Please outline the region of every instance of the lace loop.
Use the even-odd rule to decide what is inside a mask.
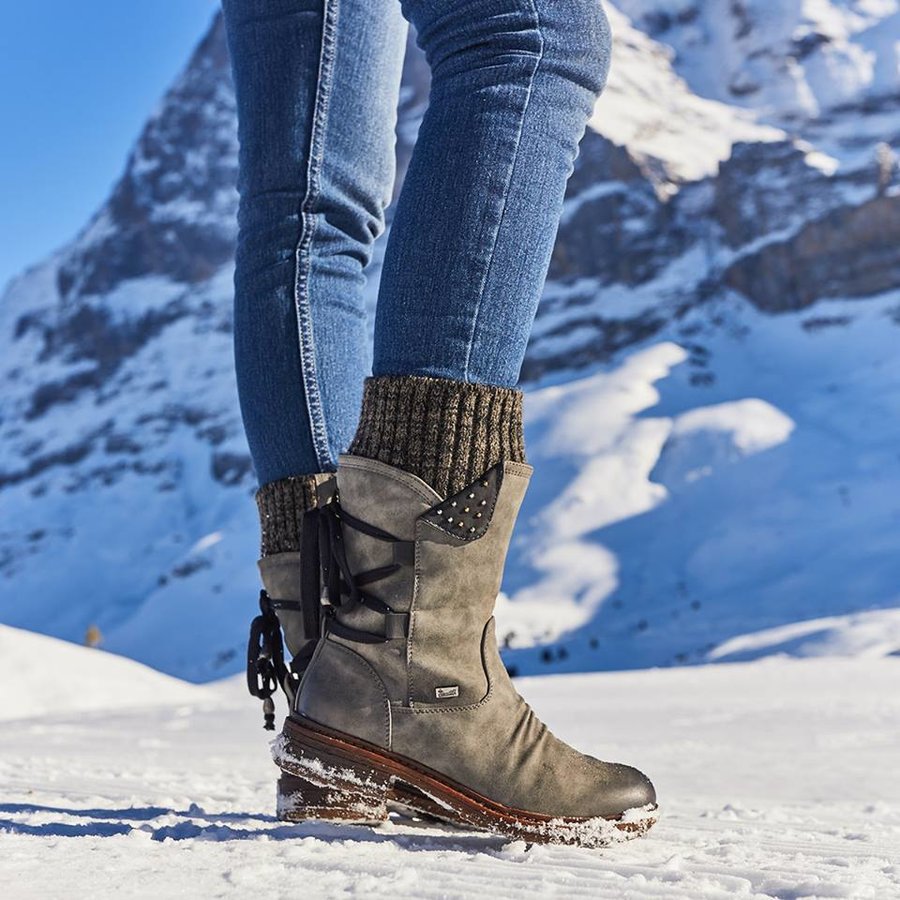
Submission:
[[[271,698],[279,685],[292,700],[300,678],[285,665],[281,628],[273,603],[263,589],[259,599],[261,614],[252,620],[247,655],[247,683],[250,694],[263,701],[264,725],[265,730],[274,730],[274,702]]]
[[[281,686],[291,707],[300,682],[300,676],[309,664],[322,628],[320,510],[315,508],[304,512],[301,541],[299,600],[272,599],[264,590],[259,594],[261,614],[252,620],[247,655],[247,683],[250,694],[263,700],[265,728],[274,731],[274,694],[277,687]],[[292,659],[289,667],[285,664],[282,628],[277,613],[280,609],[300,615],[302,622],[302,634],[306,639]]]

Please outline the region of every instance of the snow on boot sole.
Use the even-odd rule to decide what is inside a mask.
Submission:
[[[486,831],[533,843],[561,844],[595,848],[643,836],[659,818],[656,805],[629,810],[614,818],[595,817],[589,818],[556,817],[503,806],[413,761],[360,740],[293,716],[285,721],[283,732],[273,744],[273,756],[283,773],[279,783],[278,816],[287,821],[321,820],[374,825],[387,820],[389,809],[410,810],[461,827]]]
[[[361,791],[344,786],[322,786],[307,779],[283,772],[278,781],[277,792],[277,815],[280,820],[293,822],[318,819],[353,824],[364,824],[375,825],[387,820],[388,812],[384,801],[375,794]]]

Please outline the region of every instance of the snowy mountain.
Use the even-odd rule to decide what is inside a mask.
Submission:
[[[777,652],[887,655],[900,652],[900,564],[895,548],[900,519],[900,365],[894,350],[900,324],[900,188],[879,142],[900,144],[897,80],[898,6],[893,0],[780,4],[622,1],[611,12],[616,41],[611,81],[593,116],[572,180],[549,279],[525,365],[529,454],[538,468],[513,550],[499,615],[517,670],[613,668],[743,658]],[[232,369],[230,316],[236,161],[234,106],[221,21],[217,18],[137,141],[110,198],[73,242],[11,283],[0,301],[0,621],[77,641],[95,624],[106,648],[195,681],[237,671],[256,594],[254,478],[240,426]],[[427,72],[417,50],[407,56],[398,132],[399,171],[404,171],[427,98]]]
[[[674,49],[676,67],[693,89],[704,96],[761,111],[770,119],[803,125],[852,110],[896,110],[900,93],[900,4],[895,0],[791,0],[775,3],[764,0],[734,0],[728,4],[717,0],[619,0],[617,6],[654,39],[663,41]]]

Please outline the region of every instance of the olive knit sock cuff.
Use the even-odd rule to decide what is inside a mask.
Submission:
[[[317,505],[316,479],[314,475],[291,477],[268,483],[259,489],[256,496],[261,528],[261,555],[265,557],[275,554],[300,550],[302,521],[303,513]]]
[[[349,450],[352,454],[378,460],[417,475],[443,497],[456,493],[494,465],[503,461],[525,462],[522,420],[522,393],[515,389],[423,376],[380,376],[367,379],[358,429]]]

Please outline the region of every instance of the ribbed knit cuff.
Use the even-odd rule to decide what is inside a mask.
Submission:
[[[256,495],[261,531],[261,553],[263,557],[285,552],[300,551],[303,512],[316,507],[317,493],[315,475],[291,477],[268,483],[259,489]]]
[[[519,390],[424,376],[379,376],[366,380],[360,423],[348,452],[386,463],[417,475],[443,497],[456,493],[500,461],[525,462],[522,420],[522,394]]]

